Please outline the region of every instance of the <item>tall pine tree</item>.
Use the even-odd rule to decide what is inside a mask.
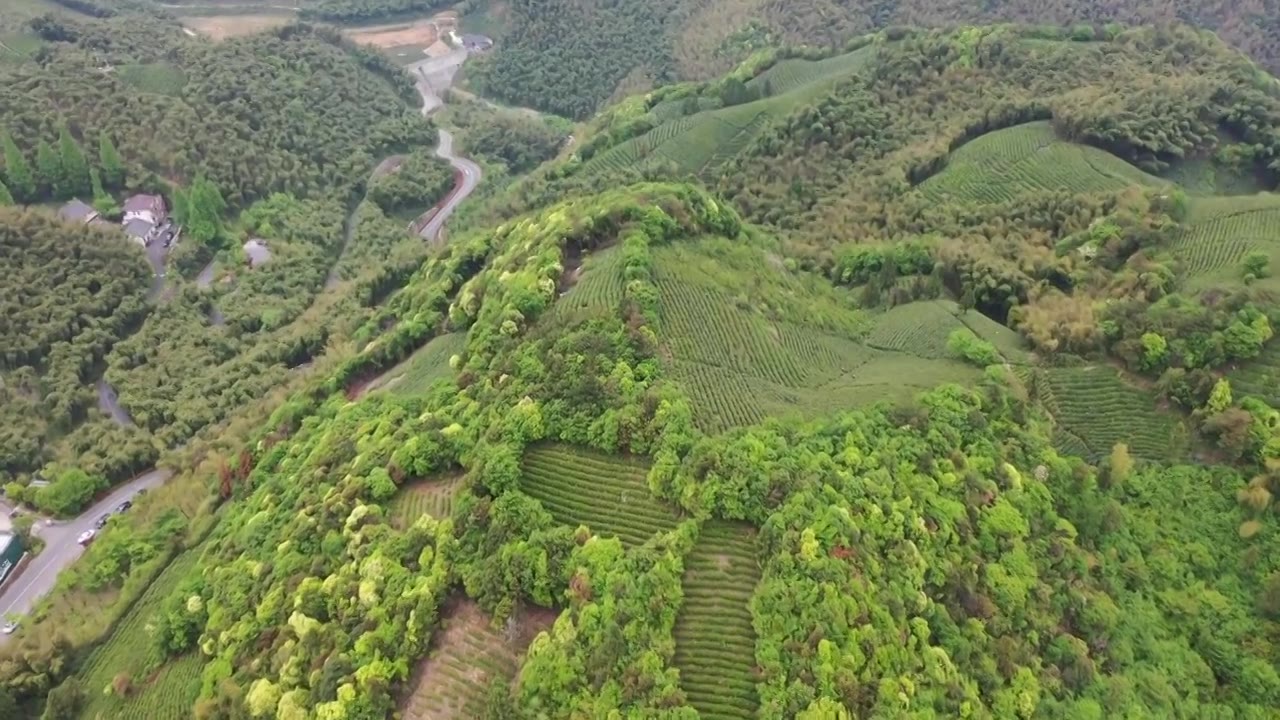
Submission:
[[[101,179],[103,184],[107,189],[116,190],[124,188],[126,180],[126,170],[122,159],[108,134],[104,131],[100,134],[99,151],[99,159],[101,171]]]
[[[3,182],[0,182],[0,207],[9,206],[14,205],[14,199],[7,187]]]
[[[47,198],[52,196],[61,178],[61,163],[57,154],[46,140],[42,139],[37,146],[36,163],[36,173],[37,195],[41,198]]]
[[[38,197],[37,183],[26,158],[18,148],[7,131],[0,130],[0,146],[2,146],[5,172],[5,181],[15,200],[25,203],[34,202]]]
[[[61,200],[79,196],[86,195],[91,192],[91,181],[88,163],[83,152],[65,124],[60,128],[59,149],[61,170],[60,181],[54,185]]]
[[[196,179],[187,193],[182,204],[183,211],[181,215],[185,222],[184,230],[189,237],[206,246],[216,250],[220,244],[223,237],[222,216],[226,209],[226,203],[216,185],[203,177]]]

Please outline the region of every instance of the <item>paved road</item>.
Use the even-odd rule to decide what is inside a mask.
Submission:
[[[100,409],[111,417],[113,421],[122,426],[131,426],[133,422],[127,411],[118,403],[118,395],[112,386],[104,379],[100,379],[97,384],[98,402]]]
[[[159,486],[172,475],[168,470],[152,470],[118,487],[109,495],[72,520],[66,521],[38,521],[34,531],[47,543],[43,551],[31,560],[19,576],[5,583],[0,592],[0,617],[10,615],[26,615],[40,598],[52,589],[59,573],[81,555],[84,550],[76,541],[81,533],[93,527],[101,515],[112,510],[126,499],[131,498],[140,490]]]
[[[465,158],[455,156],[452,150],[453,138],[447,130],[439,129],[439,144],[436,151],[436,155],[448,161],[455,170],[457,180],[454,188],[446,198],[434,215],[423,227],[419,234],[423,238],[431,242],[437,241],[445,223],[460,203],[475,190],[482,177],[481,168],[475,163]]]

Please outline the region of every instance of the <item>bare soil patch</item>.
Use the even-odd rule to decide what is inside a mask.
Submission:
[[[277,14],[257,14],[184,17],[181,21],[184,25],[217,41],[261,32],[285,25],[295,19],[293,13],[279,13]]]
[[[358,43],[371,45],[383,49],[414,45],[429,46],[439,40],[439,30],[433,21],[418,21],[418,22],[360,28],[346,33],[351,40]]]

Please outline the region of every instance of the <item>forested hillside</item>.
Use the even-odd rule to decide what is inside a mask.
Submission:
[[[1160,4],[1138,0],[1113,0],[1104,3],[1070,2],[1047,5],[1026,0],[940,3],[917,0],[872,3],[865,0],[665,0],[647,3],[515,0],[503,3],[506,33],[491,58],[471,72],[480,88],[505,100],[575,117],[588,116],[615,93],[639,92],[672,80],[705,80],[727,70],[751,52],[772,45],[840,46],[854,35],[893,26],[944,26],[1001,21],[1047,25],[1083,25],[1081,32],[1092,33],[1093,27],[1116,21],[1127,25],[1187,22],[1218,31],[1227,42],[1272,70],[1280,70],[1280,9],[1269,3],[1208,5],[1182,0]]]
[[[749,50],[782,36],[757,23],[716,54],[730,73],[621,99],[562,144],[552,125],[462,103],[438,117],[511,187],[487,191],[437,248],[406,236],[403,221],[448,186],[444,167],[417,138],[433,129],[398,101],[408,79],[302,25],[216,46],[174,38],[176,57],[229,57],[246,73],[282,68],[261,92],[294,103],[281,121],[325,147],[309,154],[280,135],[253,141],[228,129],[221,142],[273,154],[273,169],[189,157],[178,201],[211,241],[173,259],[186,274],[134,329],[112,332],[100,363],[138,424],[168,446],[192,443],[181,487],[142,515],[113,518],[62,587],[69,599],[0,648],[0,701],[48,718],[353,719],[434,717],[526,720],[619,717],[845,720],[856,718],[1272,718],[1280,702],[1280,399],[1274,389],[1280,309],[1280,84],[1211,34],[1176,28],[973,26],[838,37],[838,47]],[[674,1],[613,12],[584,2],[540,18],[540,33],[598,27],[554,82],[581,83],[580,92],[543,96],[544,105],[584,117],[615,90],[683,76],[675,26],[733,13]],[[261,97],[183,72],[182,101],[252,125]],[[537,35],[527,34],[472,78],[538,89]],[[314,128],[303,80],[351,63],[334,127]],[[97,34],[111,19],[72,24],[94,42],[53,41],[52,58],[145,51]],[[803,4],[790,10],[791,30],[838,33],[852,6]],[[164,169],[128,151],[124,131],[109,127],[133,174]],[[222,184],[239,216],[201,219]],[[236,423],[236,412],[278,389],[272,413]],[[263,240],[272,259],[249,268],[238,240]],[[860,11],[858,23],[887,24],[909,8]],[[781,5],[736,4],[733,11],[785,12]],[[92,137],[66,112],[69,138]],[[110,308],[86,301],[88,316],[114,318]]]

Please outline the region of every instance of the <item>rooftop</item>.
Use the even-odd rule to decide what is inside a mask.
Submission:
[[[124,229],[127,234],[137,238],[145,238],[153,230],[154,225],[144,219],[138,218],[134,218],[124,224]]]
[[[58,212],[58,216],[65,221],[71,221],[86,222],[99,214],[91,206],[77,199],[73,199],[60,208]]]
[[[124,212],[138,212],[162,210],[165,207],[163,197],[158,195],[140,194],[136,194],[126,199],[123,208]]]

